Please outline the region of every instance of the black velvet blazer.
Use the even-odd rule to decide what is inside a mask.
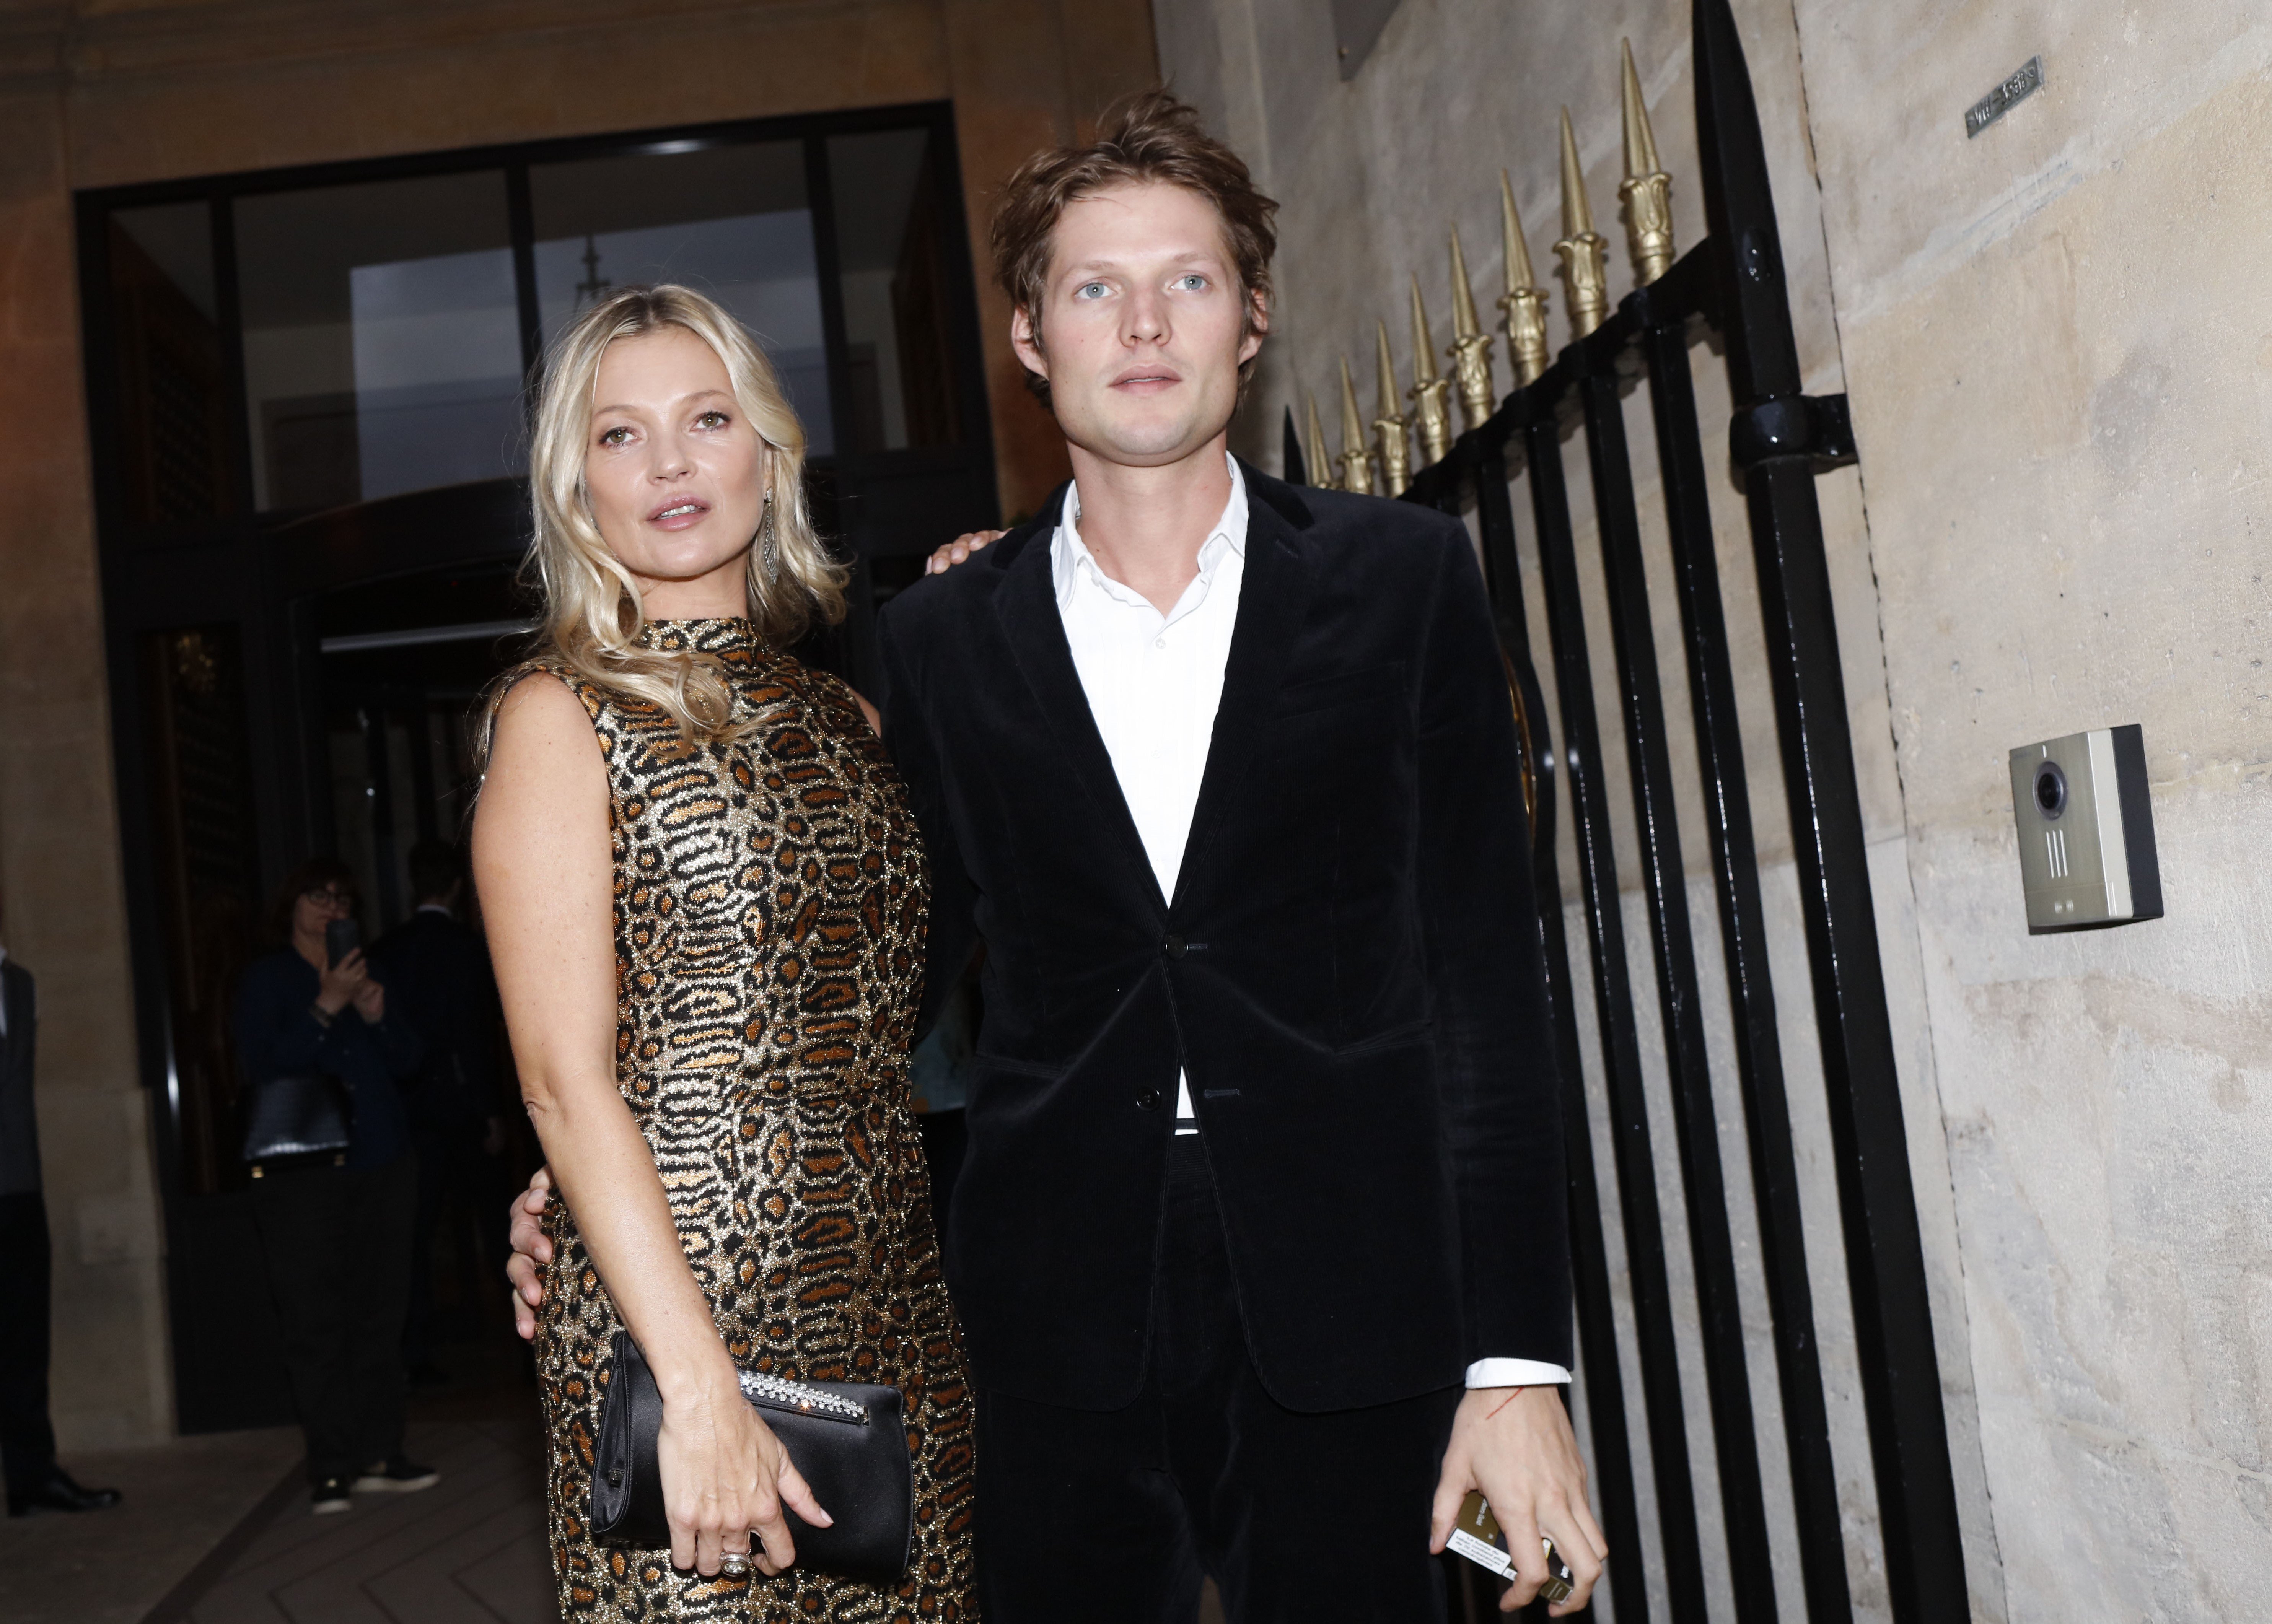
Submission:
[[[1101,1410],[1132,1401],[1142,1382],[1162,1189],[1179,1065],[1186,1069],[1217,1187],[1251,1357],[1272,1397],[1303,1412],[1359,1407],[1458,1384],[1475,1357],[1572,1361],[1563,1143],[1507,682],[1470,541],[1457,520],[1410,504],[1291,487],[1242,465],[1252,509],[1244,582],[1220,708],[1176,896],[1162,898],[1085,699],[1054,597],[1049,550],[1063,495],[969,563],[919,581],[891,603],[881,624],[889,678],[886,729],[934,860],[931,1002],[943,996],[983,936],[984,1013],[968,1111],[968,1151],[953,1201],[947,1266],[981,1386],[1038,1401]]]

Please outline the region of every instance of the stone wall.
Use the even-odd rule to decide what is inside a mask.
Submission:
[[[1976,1618],[2023,1620],[2272,1617],[2266,1441],[2272,1430],[2272,1146],[2267,979],[2258,967],[2272,890],[2251,847],[2272,830],[2264,649],[2272,271],[2261,245],[2272,127],[2272,25],[2246,0],[2159,9],[2089,0],[2046,8],[1851,0],[1733,0],[1760,101],[1810,391],[1850,391],[1861,466],[1820,480]],[[1284,206],[1278,325],[1241,432],[1243,450],[1275,469],[1282,409],[1314,391],[1337,451],[1338,356],[1349,356],[1370,419],[1373,320],[1386,318],[1401,374],[1408,364],[1407,277],[1419,273],[1441,348],[1450,339],[1446,228],[1456,220],[1483,307],[1501,290],[1495,183],[1508,169],[1561,342],[1556,108],[1569,105],[1617,296],[1632,284],[1618,214],[1618,38],[1630,35],[1686,247],[1701,235],[1685,0],[1404,0],[1353,80],[1339,78],[1327,9],[1291,0],[1155,0],[1163,70],[1250,158]],[[1760,837],[1849,1561],[1859,1616],[1887,1616],[1791,868],[1740,498],[1731,479],[1713,492]],[[2132,720],[2144,725],[2169,918],[2115,931],[2030,939],[2021,905],[2005,753],[2036,738]],[[1770,1501],[1788,1506],[1737,1101],[1723,1084],[1720,1114]],[[1700,808],[1686,804],[1683,829],[1718,1076],[1729,1060]],[[1683,662],[1669,573],[1651,579],[1678,774],[1690,770]],[[2048,87],[1972,140],[1964,108],[2037,52]],[[1654,1122],[1676,1296],[1689,1290],[1669,1112]],[[1681,1330],[1692,1457],[1708,1478],[1710,1444],[1692,1308]],[[1694,352],[1707,448],[1722,443],[1729,402],[1717,355]],[[1598,682],[1606,778],[1622,822],[1628,806],[1611,681]],[[1627,400],[1645,531],[1653,521],[1653,443],[1644,393]],[[1595,551],[1581,442],[1566,445],[1582,568]],[[1713,1616],[1726,1614],[1732,1583],[1706,1493]],[[1587,580],[1596,677],[1612,670],[1597,578]],[[1785,1616],[1802,1616],[1787,1536],[1778,1532],[1776,1586]],[[1651,986],[1637,894],[1626,898],[1636,985]],[[1534,632],[1544,629],[1528,534],[1521,542]],[[1637,848],[1623,825],[1617,856],[1630,886]]]
[[[71,197],[75,188],[689,123],[952,98],[975,235],[998,179],[1035,147],[1072,135],[1110,96],[1152,81],[1156,70],[1145,0],[465,0],[419,8],[320,0],[125,0],[34,5],[0,4],[0,125],[10,156],[0,180],[0,369],[18,395],[14,427],[0,453],[0,942],[40,975],[42,1024],[39,1104],[56,1259],[55,1413],[65,1449],[143,1441],[170,1430],[170,1391],[160,1221],[151,1166],[148,1102],[137,1082],[79,354]],[[1025,391],[1006,341],[1006,307],[990,287],[982,294],[1000,487],[1005,511],[1030,509],[1063,475],[1062,446]]]
[[[1961,1228],[1983,1447],[2014,1620],[2272,1617],[2272,984],[2262,967],[2272,887],[2257,850],[2272,831],[2266,575],[2272,570],[2272,268],[2263,224],[2272,214],[2272,19],[2248,0],[2154,8],[2091,0],[2028,8],[1797,0],[1838,324],[1862,453],[1932,1035]],[[2117,931],[2029,939],[2022,927],[2005,753],[2030,740],[2128,721],[2143,724],[2168,917]],[[1963,136],[1963,108],[2037,52],[2046,88],[1972,141]]]

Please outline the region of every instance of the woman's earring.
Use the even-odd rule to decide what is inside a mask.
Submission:
[[[768,492],[764,500],[764,508],[759,539],[761,570],[766,580],[772,580],[777,575],[777,555],[772,493]]]

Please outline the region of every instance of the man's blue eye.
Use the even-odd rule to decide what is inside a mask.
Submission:
[[[1177,285],[1189,287],[1202,288],[1207,285],[1205,277],[1198,273],[1191,273],[1178,279]]]
[[[1101,295],[1105,290],[1102,284],[1092,282],[1082,286],[1076,292],[1076,298],[1087,297],[1093,294]]]

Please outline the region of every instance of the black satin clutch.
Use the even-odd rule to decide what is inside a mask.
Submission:
[[[798,1382],[744,1371],[741,1388],[833,1521],[827,1528],[809,1526],[784,1506],[799,1568],[887,1586],[896,1583],[908,1565],[913,1532],[913,1486],[901,1393],[889,1386],[840,1382]],[[612,1374],[602,1401],[591,1500],[591,1526],[602,1538],[640,1549],[661,1549],[670,1543],[656,1457],[662,1404],[652,1371],[629,1332],[618,1329],[612,1341]]]

